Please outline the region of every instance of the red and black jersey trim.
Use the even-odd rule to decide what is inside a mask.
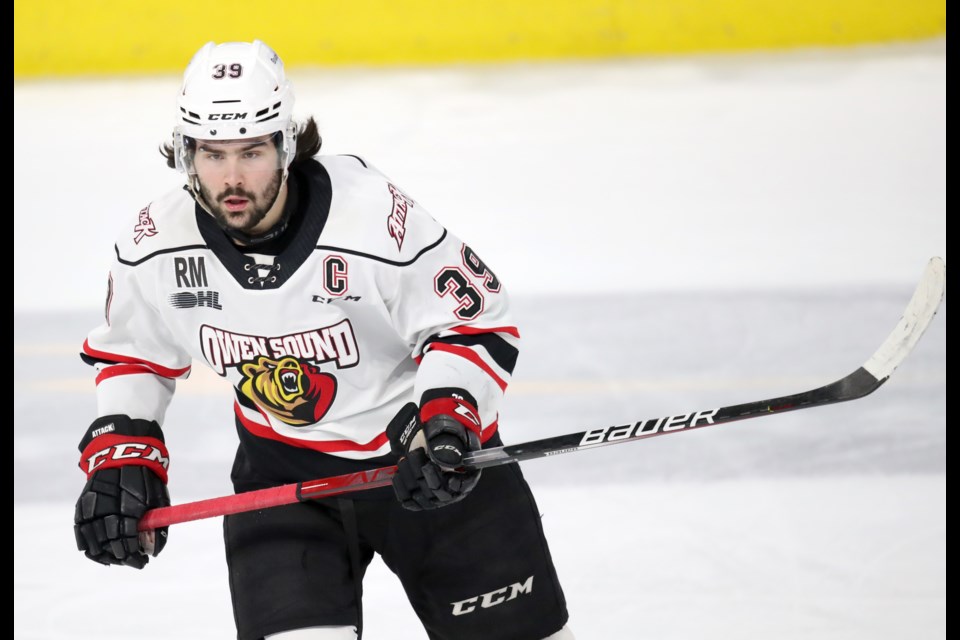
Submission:
[[[181,378],[190,372],[192,365],[177,369],[171,368],[152,362],[119,354],[98,350],[91,347],[88,340],[85,339],[80,357],[85,363],[92,366],[100,364],[111,365],[110,367],[101,371],[97,377],[97,383],[108,378],[123,375],[148,373],[171,379]]]
[[[462,334],[439,337],[435,336],[428,339],[424,344],[423,351],[427,351],[430,345],[440,343],[471,348],[482,347],[496,365],[509,374],[512,374],[516,364],[519,352],[517,348],[508,343],[505,339],[495,333],[480,333],[478,334]]]

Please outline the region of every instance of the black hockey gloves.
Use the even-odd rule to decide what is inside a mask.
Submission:
[[[164,547],[167,537],[167,527],[141,534],[137,530],[139,519],[147,510],[169,505],[170,501],[166,484],[168,457],[160,427],[155,421],[132,419],[120,414],[95,419],[80,444],[81,455],[80,466],[88,477],[75,509],[75,532],[78,549],[91,559],[105,565],[119,564],[141,569],[147,564],[150,555],[156,556]]]
[[[414,511],[434,509],[460,501],[472,490],[479,480],[481,471],[477,469],[466,469],[460,466],[464,452],[480,449],[480,422],[474,399],[464,390],[448,388],[428,391],[424,394],[419,411],[414,403],[408,403],[386,428],[393,452],[400,457],[397,474],[393,478],[394,492],[404,508]]]

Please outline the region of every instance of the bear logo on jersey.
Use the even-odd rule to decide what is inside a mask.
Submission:
[[[244,379],[239,386],[242,392],[264,410],[277,419],[292,426],[302,426],[316,423],[327,413],[336,395],[337,383],[335,376],[321,372],[316,366],[292,357],[284,357],[278,360],[260,356],[255,361],[242,364],[241,369]]]

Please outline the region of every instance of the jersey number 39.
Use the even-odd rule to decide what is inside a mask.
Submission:
[[[500,280],[496,276],[476,254],[465,243],[461,249],[462,262],[466,272],[459,265],[444,267],[435,277],[434,287],[437,294],[442,297],[449,295],[454,297],[459,302],[453,313],[462,320],[470,320],[478,316],[484,310],[484,294],[471,280],[466,273],[470,274],[480,282],[482,288],[491,293],[498,293],[501,288]]]

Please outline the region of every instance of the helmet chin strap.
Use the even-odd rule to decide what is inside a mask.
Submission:
[[[199,185],[199,179],[194,175],[187,183],[187,188],[196,201],[218,224],[225,233],[236,241],[244,245],[257,245],[275,239],[283,233],[288,226],[293,207],[285,206],[277,223],[264,233],[256,236],[252,236],[236,229],[221,224],[202,195]],[[273,201],[267,209],[271,208],[278,198],[283,187],[287,183],[288,170],[284,170],[281,182]]]

